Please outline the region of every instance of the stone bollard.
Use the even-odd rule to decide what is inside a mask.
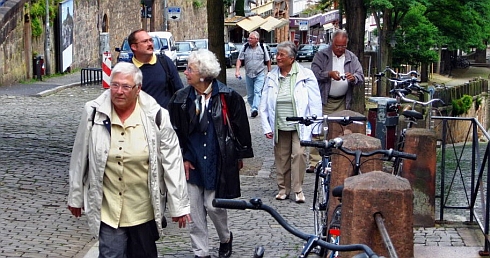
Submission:
[[[343,185],[345,179],[353,175],[353,168],[351,164],[354,160],[354,156],[341,156],[342,152],[339,150],[334,149],[331,161],[332,161],[331,189],[339,185]],[[379,149],[381,149],[381,142],[379,139],[358,133],[353,133],[341,137],[343,140],[343,147],[352,150],[360,150],[363,152],[367,152]],[[366,172],[382,170],[382,161],[374,156],[368,158],[369,160],[361,166],[361,172]],[[338,203],[336,199],[331,196],[328,209],[329,213],[334,210]],[[367,159],[362,157],[361,162],[365,161]]]
[[[407,160],[403,160],[402,177],[408,179],[413,189],[414,197],[414,226],[421,227],[435,227],[435,199],[436,161],[436,147],[437,135],[431,130],[425,129],[414,128],[407,130],[403,152],[417,154],[417,160]]]
[[[384,224],[396,251],[399,257],[414,257],[413,230],[413,195],[410,184],[407,179],[391,175],[391,174],[379,171],[375,171],[368,173],[345,179],[342,203],[341,236],[340,244],[365,244],[372,248],[375,253],[380,256],[390,257],[381,235],[376,225],[374,214],[379,212],[384,218]],[[353,257],[349,254],[347,257]]]
[[[351,133],[359,133],[366,134],[366,127],[365,123],[360,124],[356,123],[352,123],[346,126],[342,126],[339,124],[335,122],[330,122],[328,123],[329,129],[329,133],[327,136],[328,139],[330,139]],[[345,116],[356,117],[366,117],[362,114],[349,110],[344,110],[342,111],[338,111],[333,113],[328,116],[331,117],[341,117]]]

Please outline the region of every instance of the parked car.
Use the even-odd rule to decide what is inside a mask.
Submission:
[[[190,39],[192,40],[187,40],[185,41],[190,41],[194,42],[197,48],[200,49],[208,49],[208,39]]]
[[[236,64],[238,58],[239,52],[236,47],[234,43],[228,42],[229,43],[225,43],[225,54],[226,66],[229,68]]]
[[[329,45],[330,44],[321,43],[319,44],[317,44],[317,52],[328,47]]]
[[[243,45],[246,43],[234,43],[236,48],[239,53],[243,47]]]
[[[117,47],[116,46],[115,51],[119,53],[116,59],[118,63],[119,62],[123,61],[126,62],[132,62],[132,60],[133,54],[129,44],[127,38],[125,38],[122,43],[121,47]],[[157,55],[164,54],[164,50],[163,45],[158,37],[154,36],[153,37],[154,53]]]
[[[177,66],[178,68],[183,67],[187,67],[188,58],[190,54],[192,51],[196,51],[198,48],[196,47],[194,42],[188,41],[179,41],[181,42],[176,42],[177,52]]]
[[[174,63],[176,66],[177,60],[177,49],[175,44],[175,40],[171,32],[165,31],[155,31],[151,32],[148,32],[149,35],[153,37],[154,36],[158,37],[160,40],[165,53]]]
[[[316,45],[308,44],[301,44],[298,49],[296,60],[300,62],[304,60],[311,61],[312,61],[314,56],[316,53],[318,48]]]
[[[234,43],[228,42],[226,42],[224,48],[225,46],[225,54],[226,66],[229,68],[233,66],[236,62],[238,58],[239,52],[236,47]],[[192,39],[190,40],[186,40],[186,41],[194,43],[198,49],[208,49],[208,39]]]
[[[279,44],[275,43],[269,43],[270,50],[270,54],[271,62],[272,64],[276,64],[277,62],[277,57],[276,59],[277,51],[277,45]]]

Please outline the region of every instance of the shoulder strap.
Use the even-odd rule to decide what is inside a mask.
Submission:
[[[264,63],[266,59],[266,51],[264,46],[263,43],[259,42],[259,44],[264,54]]]
[[[160,128],[161,130],[160,125],[161,127],[161,121],[162,117],[161,113],[161,109],[160,108],[156,115],[155,122],[159,130]]]
[[[167,63],[164,57],[160,57],[159,55],[158,60],[159,64],[160,63],[164,70],[166,75],[167,81],[167,87],[169,87],[172,94],[175,92],[175,88],[173,87],[172,78],[172,74],[171,74]]]
[[[94,121],[96,113],[96,109],[97,108],[93,107],[92,119],[91,123],[92,121],[92,128],[94,124]]]
[[[249,45],[248,41],[247,43],[244,44],[243,52],[245,52]]]
[[[224,125],[227,125],[227,115],[228,113],[226,101],[223,93],[220,93],[220,95],[222,106],[223,121]]]

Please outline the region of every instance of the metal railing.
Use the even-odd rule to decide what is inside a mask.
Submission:
[[[490,177],[488,176],[490,169],[489,155],[490,147],[490,136],[476,118],[469,118],[438,116],[433,116],[432,119],[437,120],[441,120],[442,127],[440,161],[439,167],[440,173],[440,194],[435,197],[440,199],[439,212],[439,220],[444,221],[445,211],[450,209],[455,210],[469,211],[469,222],[474,224],[475,220],[486,237],[489,233],[490,195]],[[451,121],[459,122],[457,131],[461,132],[466,132],[466,140],[456,142],[454,129],[448,125]],[[484,252],[489,252],[489,238],[485,238],[485,247]],[[469,125],[467,129],[461,126],[461,121],[466,121]],[[484,142],[480,142],[479,135],[487,140]],[[480,154],[484,149],[484,155]],[[449,179],[447,183],[445,179]]]

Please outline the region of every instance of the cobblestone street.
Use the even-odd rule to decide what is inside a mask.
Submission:
[[[68,191],[68,168],[71,149],[83,104],[87,101],[95,98],[103,92],[100,85],[70,87],[43,97],[32,97],[30,93],[0,93],[0,186],[0,257],[97,257],[93,247],[96,242],[89,233],[85,215],[80,219],[75,219],[66,208],[66,198]],[[312,214],[309,208],[312,196],[313,174],[305,174],[304,188],[306,203],[298,204],[291,200],[279,201],[274,199],[277,189],[274,177],[272,146],[270,141],[263,136],[260,122],[257,118],[250,120],[255,158],[246,160],[242,180],[242,198],[247,200],[254,197],[261,197],[263,202],[275,208],[294,226],[307,232],[312,232]],[[255,246],[261,245],[265,247],[265,257],[296,257],[304,243],[288,233],[265,212],[261,211],[229,210],[230,226],[234,234],[233,257],[252,257]],[[445,249],[453,251],[460,247],[469,255],[464,257],[477,257],[477,251],[483,249],[483,241],[474,241],[474,235],[483,235],[471,226],[460,224],[451,224],[432,228],[414,228],[415,257],[463,257],[455,255],[443,256],[436,256],[430,253],[431,247],[452,247]],[[166,236],[158,242],[159,255],[167,257],[193,257],[188,233],[188,229],[179,229],[175,223],[169,223]],[[244,95],[243,81],[234,80],[232,76],[234,69],[227,69],[229,85]],[[211,225],[210,232],[211,253],[216,257],[218,250],[218,237]],[[79,78],[77,73],[64,81],[60,85],[76,82]],[[435,249],[435,253],[443,254],[439,249]],[[54,81],[62,81],[61,77]]]

